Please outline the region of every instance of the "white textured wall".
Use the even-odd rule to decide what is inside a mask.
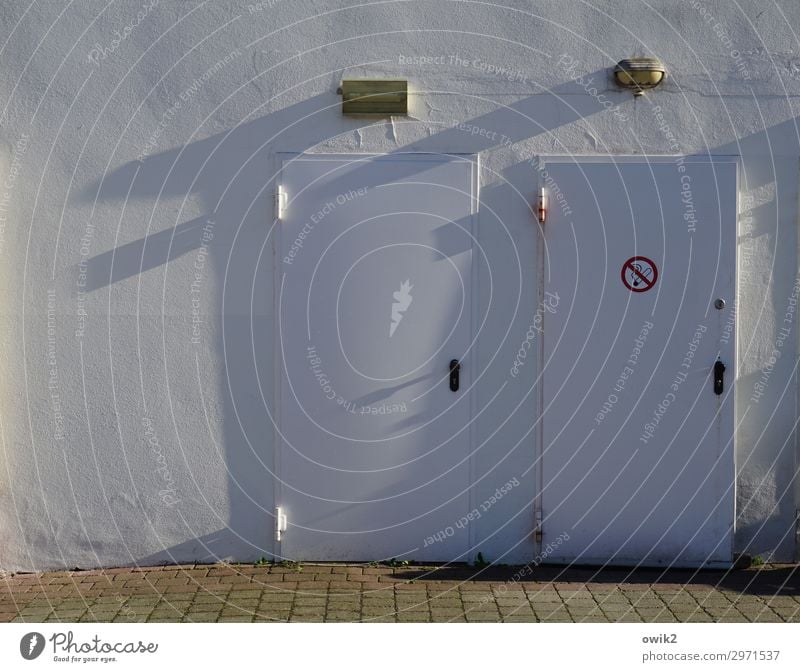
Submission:
[[[511,320],[511,329],[481,392],[480,407],[499,387],[536,311],[536,236],[527,208],[538,179],[529,159],[538,154],[695,153],[742,155],[742,193],[749,212],[740,224],[741,275],[737,549],[788,561],[794,552],[793,519],[800,497],[792,477],[796,468],[797,327],[756,404],[748,401],[769,360],[797,274],[798,169],[800,160],[796,114],[800,85],[800,8],[796,3],[665,1],[635,2],[558,0],[499,2],[305,0],[250,2],[123,1],[33,4],[12,0],[0,5],[0,446],[0,567],[34,569],[225,558],[249,560],[271,553],[271,496],[272,280],[268,238],[275,151],[403,151],[481,152],[483,168],[481,221],[481,243],[498,260],[518,251],[522,264],[496,264],[495,283],[507,282],[514,300],[498,306],[479,350],[487,363]],[[342,119],[336,88],[342,76],[408,76],[415,91],[410,117],[388,121]],[[477,456],[476,471],[484,474],[508,453],[485,485],[487,492],[525,470],[534,455],[536,401],[532,394]],[[651,54],[663,58],[672,76],[659,90],[637,100],[608,84],[608,69],[622,57]],[[499,532],[510,563],[530,559],[531,513],[525,509]],[[506,387],[508,406],[524,398],[537,374],[533,364]],[[490,414],[479,424],[479,440],[492,434],[498,419]],[[457,121],[487,129],[482,136],[451,128]],[[514,240],[495,234],[502,220]],[[438,60],[419,64],[407,60],[420,55]]]

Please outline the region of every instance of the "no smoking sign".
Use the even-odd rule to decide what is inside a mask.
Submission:
[[[649,258],[642,256],[633,256],[623,264],[621,272],[621,279],[626,288],[634,292],[645,292],[652,288],[656,283],[658,276],[658,270],[654,262]]]

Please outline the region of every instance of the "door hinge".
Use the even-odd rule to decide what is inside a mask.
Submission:
[[[541,543],[543,534],[542,525],[543,520],[542,515],[542,511],[538,508],[535,512],[535,526],[534,528],[535,540],[537,543]]]
[[[287,196],[285,189],[282,185],[277,185],[274,196],[275,218],[281,221],[285,215]]]
[[[275,541],[281,541],[282,533],[286,531],[287,527],[287,517],[282,507],[276,507],[275,512]]]

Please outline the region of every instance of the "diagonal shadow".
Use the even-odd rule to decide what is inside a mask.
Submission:
[[[214,247],[208,266],[216,273],[220,297],[204,318],[210,323],[213,340],[209,346],[218,356],[217,399],[207,393],[219,410],[219,450],[228,474],[228,512],[222,517],[208,511],[209,525],[203,529],[171,533],[186,540],[138,558],[143,564],[223,559],[253,560],[271,554],[274,479],[264,478],[273,462],[269,442],[262,439],[273,435],[272,422],[262,403],[263,382],[268,388],[275,376],[273,357],[272,270],[261,254],[268,242],[272,211],[270,183],[275,169],[272,153],[276,150],[310,151],[326,140],[363,126],[360,119],[342,119],[331,94],[321,94],[220,133],[125,164],[92,183],[80,194],[85,201],[132,203],[198,195],[205,214],[100,253],[88,260],[88,286],[94,290],[130,281],[140,273],[170,266],[202,244],[202,228],[209,219],[216,221]],[[603,109],[595,100],[582,96],[568,96],[569,105],[549,95],[534,95],[463,122],[473,128],[486,129],[483,135],[452,126],[398,148],[395,152],[473,153],[513,146],[589,116]],[[202,489],[191,490],[193,453],[180,456],[186,469],[185,507],[207,507]],[[347,174],[347,185],[377,186],[380,177],[366,165]],[[407,178],[420,171],[418,162],[407,162]],[[154,222],[163,221],[157,200],[153,204]],[[464,250],[452,248],[447,254],[458,254]],[[188,302],[178,310],[188,311]],[[204,534],[210,528],[220,531]]]

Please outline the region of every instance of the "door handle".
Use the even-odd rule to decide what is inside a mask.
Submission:
[[[460,366],[459,360],[453,358],[450,362],[449,368],[450,372],[449,379],[450,391],[456,392],[459,388]]]
[[[714,393],[717,395],[721,395],[723,391],[724,383],[724,372],[726,367],[724,365],[720,360],[717,360],[714,366]]]

